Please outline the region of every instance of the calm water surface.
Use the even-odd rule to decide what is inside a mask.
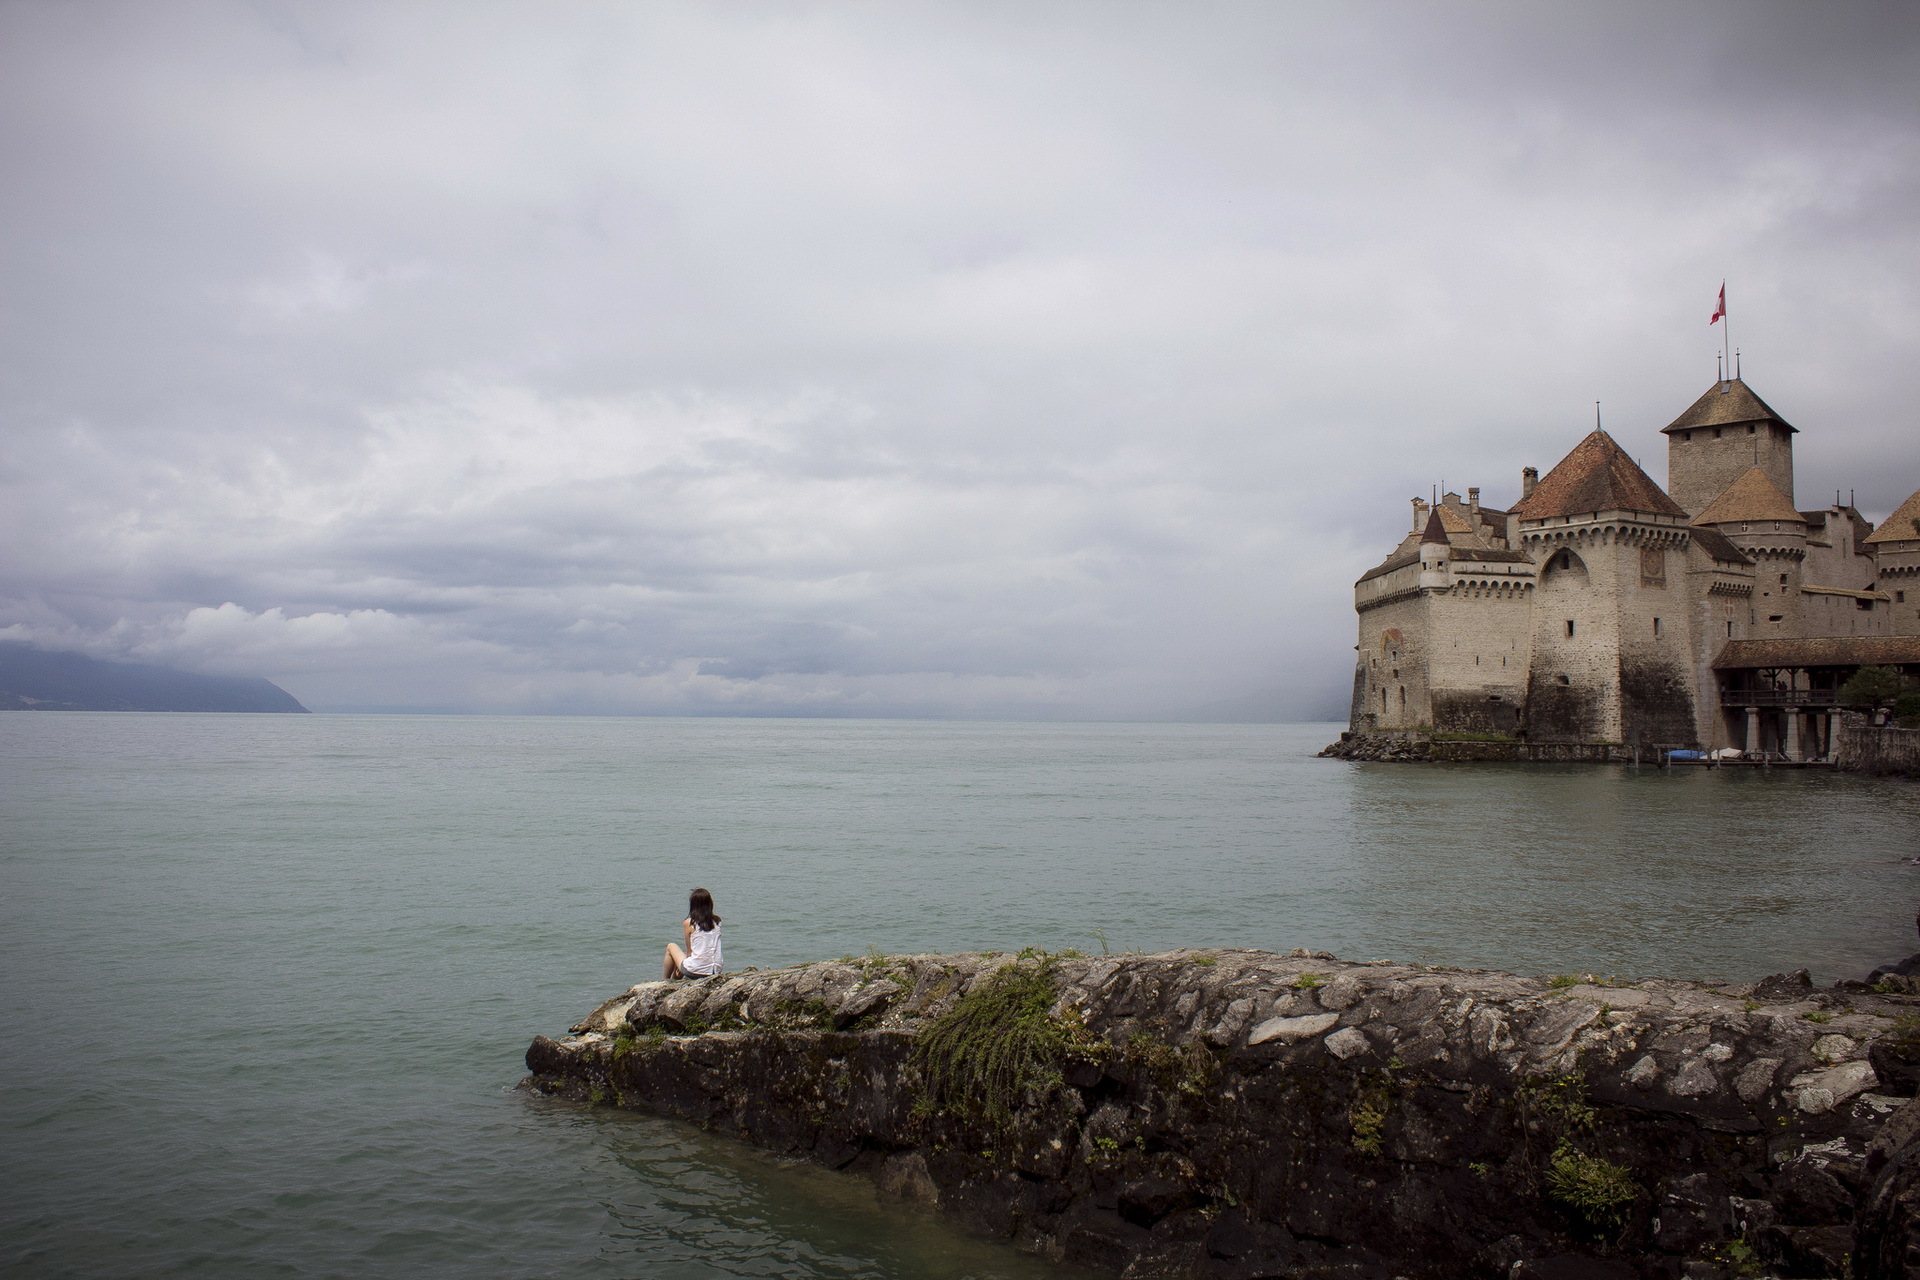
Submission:
[[[918,722],[12,714],[0,716],[0,1095],[0,1263],[13,1275],[1057,1278],[1061,1270],[874,1201],[860,1181],[775,1160],[673,1123],[530,1098],[513,1090],[525,1046],[631,982],[652,976],[695,882],[716,891],[733,968],[865,951],[1238,945],[1555,972],[1744,977],[1805,965],[1829,980],[1913,951],[1920,787],[1811,772],[1357,765],[1310,759],[1332,726],[1046,725]]]

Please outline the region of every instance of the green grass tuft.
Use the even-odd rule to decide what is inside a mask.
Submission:
[[[1639,1188],[1627,1167],[1582,1153],[1564,1143],[1554,1154],[1548,1167],[1546,1179],[1549,1192],[1554,1199],[1574,1210],[1594,1226],[1617,1227],[1625,1222],[1628,1210],[1639,1194]]]
[[[952,1114],[1004,1130],[1023,1094],[1030,1089],[1046,1090],[1060,1082],[1063,1059],[1086,1039],[1076,1024],[1051,1017],[1048,1011],[1058,997],[1053,958],[1044,958],[1033,964],[1008,963],[976,986],[920,1032],[913,1054],[923,1082],[917,1110]]]

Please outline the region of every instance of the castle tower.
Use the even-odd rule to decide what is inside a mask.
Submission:
[[[1667,493],[1692,516],[1701,513],[1747,470],[1758,467],[1792,506],[1794,489],[1791,436],[1798,430],[1783,420],[1739,378],[1716,383],[1663,431],[1669,442]]]
[[[1889,603],[1892,611],[1891,634],[1899,636],[1920,636],[1920,490],[1906,499],[1882,525],[1864,540],[1874,554],[1878,585],[1891,599]]]
[[[1656,485],[1604,431],[1595,430],[1570,452],[1513,511],[1522,546],[1541,569],[1533,596],[1531,661],[1526,702],[1526,733],[1534,741],[1684,744],[1697,740],[1692,671],[1691,625],[1685,552],[1690,543],[1687,513]]]
[[[1440,509],[1437,505],[1431,511],[1421,538],[1419,549],[1421,569],[1418,581],[1421,588],[1444,591],[1451,588],[1450,559],[1451,553],[1450,544],[1441,518]]]
[[[1756,585],[1751,601],[1751,623],[1745,638],[1769,639],[1803,635],[1802,600],[1803,570],[1808,550],[1808,523],[1763,468],[1750,466],[1694,518],[1693,524],[1718,530],[1754,563]]]

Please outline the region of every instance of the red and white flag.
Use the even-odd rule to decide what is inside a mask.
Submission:
[[[1715,310],[1709,322],[1710,326],[1723,320],[1726,314],[1725,282],[1723,282],[1718,298]]]

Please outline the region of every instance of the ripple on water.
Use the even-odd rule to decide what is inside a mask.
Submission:
[[[1804,964],[1828,979],[1912,951],[1920,789],[1815,772],[1361,766],[1310,758],[1332,727],[455,718],[19,715],[0,717],[0,1001],[9,1035],[0,1039],[0,1261],[19,1275],[748,1277],[1036,1280],[1062,1271],[875,1198],[864,1181],[771,1158],[670,1122],[536,1099],[512,1090],[526,1042],[651,973],[696,881],[716,890],[734,967],[866,951],[1245,945],[1517,969],[1747,977]]]

